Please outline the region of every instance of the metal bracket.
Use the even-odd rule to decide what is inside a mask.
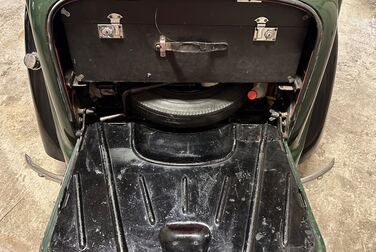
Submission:
[[[115,13],[111,13],[106,17],[110,20],[110,24],[99,24],[97,25],[99,38],[104,39],[121,39],[124,37],[123,26],[120,22],[123,17],[119,14]]]
[[[70,12],[69,12],[64,8],[62,8],[60,12],[61,14],[69,18],[70,16]]]
[[[288,138],[288,130],[287,132],[288,126],[288,117],[289,117],[287,112],[281,112],[271,109],[269,110],[270,114],[269,121],[271,122],[276,120],[277,118],[278,120],[278,126],[279,130],[281,133],[283,138],[286,139]]]
[[[288,79],[289,85],[279,85],[278,88],[279,90],[284,91],[290,91],[295,92],[301,89],[303,84],[303,82],[299,76],[295,77],[289,76]]]
[[[160,54],[160,57],[166,57],[167,46],[166,43],[166,37],[162,35],[161,37],[160,35],[160,39],[159,43],[156,44],[156,50],[159,50]]]
[[[79,120],[81,127],[80,129],[76,131],[75,135],[79,138],[80,137],[84,134],[84,132],[86,129],[87,116],[94,114],[96,113],[91,109],[78,109],[77,113],[79,117]]]
[[[255,28],[254,34],[253,41],[261,41],[272,42],[276,41],[277,38],[278,28],[274,27],[266,27],[266,23],[269,22],[269,19],[265,17],[258,17],[258,18],[254,20],[257,24]]]

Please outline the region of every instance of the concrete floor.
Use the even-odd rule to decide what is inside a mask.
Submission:
[[[321,143],[313,157],[300,167],[303,174],[320,168],[334,157],[336,158],[335,169],[320,180],[305,185],[315,215],[327,245],[328,251],[376,251],[376,128],[375,124],[376,120],[376,59],[376,0],[344,0],[339,26],[340,41],[338,45],[340,49],[336,84],[325,130]],[[25,165],[23,154],[28,153],[44,167],[54,171],[62,171],[62,164],[49,159],[43,151],[36,123],[25,69],[22,64],[23,50],[23,23],[24,0],[0,0],[0,88],[0,237],[0,251],[37,251],[58,192],[60,185],[40,178]]]

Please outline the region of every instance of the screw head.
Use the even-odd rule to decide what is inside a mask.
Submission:
[[[38,56],[36,52],[31,52],[33,53],[27,53],[24,57],[24,63],[27,68],[31,70],[36,70],[40,69],[41,66],[40,63]]]

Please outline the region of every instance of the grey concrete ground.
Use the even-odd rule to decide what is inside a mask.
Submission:
[[[336,83],[325,130],[320,146],[310,160],[300,168],[304,171],[320,167],[334,156],[337,161],[333,171],[321,180],[306,185],[306,190],[329,251],[376,251],[376,115],[375,110],[376,98],[376,0],[344,0],[340,18],[339,29],[340,40],[339,45],[339,57]]]
[[[333,157],[337,160],[334,170],[321,180],[312,182],[306,185],[307,192],[317,220],[327,244],[328,251],[376,251],[376,112],[376,0],[344,0],[339,27],[340,47],[337,80],[322,142],[311,159],[301,166],[302,173],[307,173],[321,167]],[[22,64],[23,50],[23,0],[0,0],[0,176],[0,251],[37,251],[41,239],[59,189],[57,184],[40,178],[25,165],[23,154],[28,153],[38,161],[41,165],[54,171],[61,171],[62,165],[50,159],[44,154],[36,123],[25,71]]]

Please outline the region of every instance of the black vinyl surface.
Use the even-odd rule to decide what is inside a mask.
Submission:
[[[127,1],[110,0],[106,1],[90,0],[80,0],[65,5],[64,9],[70,13],[69,17],[58,14],[64,25],[74,69],[77,75],[83,74],[83,81],[163,82],[240,82],[244,83],[257,82],[286,82],[288,77],[296,75],[298,66],[311,19],[307,13],[302,10],[278,3],[265,2],[259,3],[241,3],[231,0],[206,0],[202,1],[192,0],[169,0],[163,1],[149,0]],[[161,35],[165,35],[169,41],[188,42],[209,42],[228,43],[228,51],[208,53],[177,53],[167,52],[167,58],[161,58],[155,47],[159,40]],[[124,33],[124,39],[99,39],[97,24],[106,24],[110,22],[106,17],[111,13],[117,13],[123,16],[122,22]],[[256,24],[255,19],[265,17],[269,19],[267,26],[279,28],[276,42],[254,42],[253,38]]]
[[[307,210],[293,176],[277,129],[269,125],[246,125],[234,124],[196,133],[171,133],[159,131],[140,124],[100,124],[88,125],[71,179],[66,191],[58,212],[58,217],[48,249],[52,251],[250,251],[312,251],[316,246],[316,238],[307,216]]]

